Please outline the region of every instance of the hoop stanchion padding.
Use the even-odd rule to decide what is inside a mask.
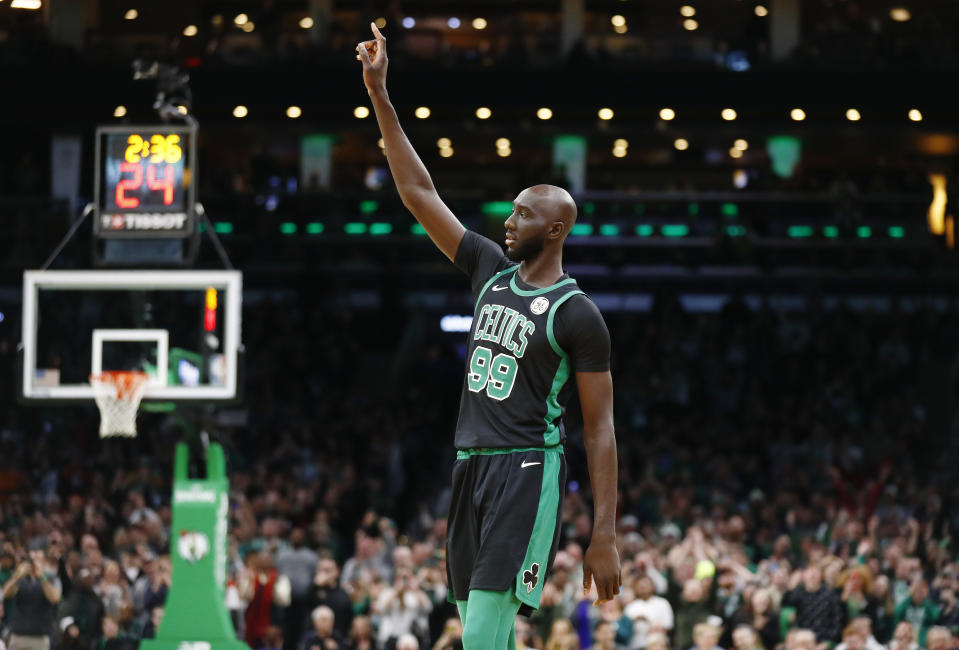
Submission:
[[[104,438],[113,436],[136,437],[136,419],[137,411],[147,386],[147,373],[135,371],[104,371],[100,375],[90,375],[90,383],[93,388],[95,400],[101,414],[100,437]]]

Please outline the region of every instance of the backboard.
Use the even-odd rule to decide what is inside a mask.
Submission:
[[[237,271],[121,270],[95,271],[28,271],[24,273],[20,383],[23,402],[66,401],[91,401],[95,398],[88,376],[109,370],[137,370],[146,372],[149,380],[143,400],[173,402],[219,402],[236,400],[242,353],[241,333],[242,275]]]

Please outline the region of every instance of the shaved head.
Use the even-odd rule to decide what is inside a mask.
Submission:
[[[517,202],[527,204],[533,211],[541,214],[551,221],[560,221],[565,225],[564,234],[568,234],[576,219],[577,213],[576,204],[569,192],[564,189],[554,185],[544,184],[538,184],[524,190],[517,196]]]

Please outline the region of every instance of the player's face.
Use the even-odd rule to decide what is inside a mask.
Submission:
[[[513,204],[513,211],[505,222],[506,236],[507,257],[512,261],[519,262],[534,258],[543,251],[547,237],[548,225],[545,217],[532,201],[526,201],[525,191],[516,198]]]

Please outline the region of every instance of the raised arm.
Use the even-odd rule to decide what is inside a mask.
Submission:
[[[435,188],[427,170],[403,131],[386,89],[387,56],[385,38],[375,25],[370,24],[376,40],[360,43],[357,47],[357,59],[362,62],[364,82],[371,98],[376,118],[384,141],[386,157],[397,189],[403,202],[437,246],[452,261],[465,233],[465,228],[442,201]]]
[[[591,540],[584,558],[584,589],[589,590],[591,580],[595,580],[600,603],[612,599],[619,591],[621,583],[620,562],[615,542],[615,525],[617,494],[617,454],[613,421],[613,396],[611,375],[609,371],[601,372],[577,372],[576,377],[584,421],[584,439],[587,455],[588,468],[594,503],[593,528]]]

